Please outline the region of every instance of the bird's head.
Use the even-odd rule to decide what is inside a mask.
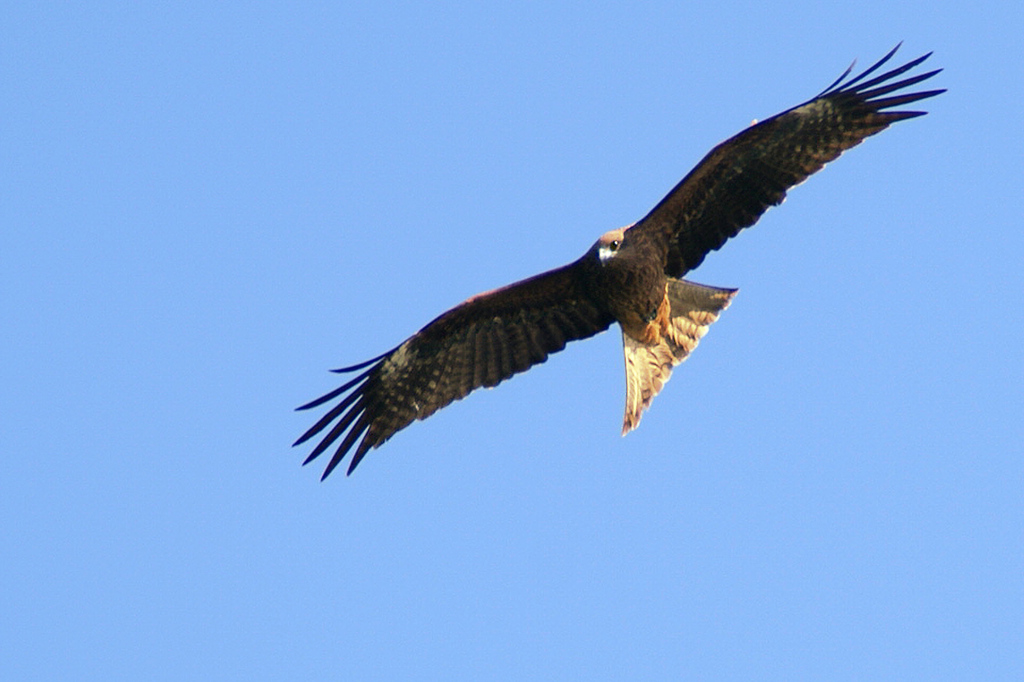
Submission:
[[[602,235],[596,243],[595,247],[599,261],[603,264],[611,260],[619,253],[625,242],[625,228],[609,231]]]

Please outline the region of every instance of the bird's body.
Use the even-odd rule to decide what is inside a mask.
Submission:
[[[623,333],[645,344],[658,343],[667,327],[670,306],[667,296],[667,279],[664,273],[664,254],[650,240],[626,239],[627,229],[610,231],[602,236],[594,246],[597,251],[598,266],[593,268],[592,287],[597,299],[606,302],[609,311],[622,328]]]
[[[866,71],[848,81],[849,70],[816,98],[756,124],[714,148],[649,214],[629,227],[606,232],[578,261],[508,286],[480,294],[442,314],[396,348],[376,358],[338,372],[365,370],[346,384],[299,409],[305,409],[342,399],[296,442],[296,446],[331,427],[306,460],[307,464],[341,439],[322,477],[326,477],[358,441],[349,474],[367,453],[413,421],[423,419],[479,387],[489,387],[544,360],[571,341],[590,337],[618,322],[622,331],[626,369],[627,398],[622,433],[638,426],[642,412],[667,381],[674,366],[684,360],[735,295],[735,290],[709,287],[679,279],[744,228],[754,224],[767,208],[782,202],[787,191],[846,150],[898,121],[922,115],[919,111],[883,111],[939,94],[940,90],[886,96],[936,75],[937,70],[894,82],[890,81],[921,63],[928,55],[869,80],[865,80],[895,54],[895,49]]]

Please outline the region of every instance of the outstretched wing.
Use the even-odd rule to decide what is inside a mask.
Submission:
[[[667,250],[666,275],[680,277],[700,264],[708,252],[717,249],[744,228],[752,226],[769,207],[782,203],[788,189],[798,184],[846,151],[897,121],[920,116],[927,112],[887,110],[940,94],[944,89],[891,95],[936,75],[940,69],[892,82],[896,78],[922,63],[931,53],[871,79],[866,79],[894,56],[898,46],[870,68],[847,81],[852,67],[816,98],[756,124],[717,146],[645,217],[629,230],[632,236],[659,240]]]
[[[314,460],[345,434],[321,477],[325,479],[362,435],[347,472],[351,473],[366,454],[416,419],[423,419],[479,387],[490,387],[545,360],[549,354],[562,350],[569,341],[584,339],[608,328],[614,319],[586,295],[578,262],[472,298],[435,319],[395,349],[362,364],[334,371],[344,373],[366,369],[345,385],[297,409],[310,409],[341,397],[341,401],[295,442],[297,446],[331,426],[304,463]]]

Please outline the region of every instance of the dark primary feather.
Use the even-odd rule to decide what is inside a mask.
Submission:
[[[341,401],[296,441],[297,446],[331,427],[304,462],[312,461],[342,438],[324,472],[325,479],[362,436],[347,470],[350,474],[366,454],[416,419],[423,419],[479,387],[490,387],[545,360],[549,354],[563,349],[569,341],[586,338],[604,330],[615,320],[589,297],[581,284],[578,262],[470,299],[440,316],[392,351],[366,362],[337,371],[346,372],[369,368],[341,387],[297,409],[309,409],[341,397]]]
[[[708,252],[717,249],[744,228],[753,225],[768,208],[782,202],[788,189],[798,184],[844,152],[897,121],[924,115],[919,111],[886,111],[893,108],[940,94],[945,90],[920,91],[890,97],[886,96],[932,77],[939,69],[894,82],[889,82],[922,63],[931,53],[869,80],[865,79],[889,62],[899,45],[869,69],[847,81],[852,67],[817,97],[752,126],[714,148],[647,216],[629,230],[636,237],[662,241],[667,252],[666,275],[680,277],[700,264]]]

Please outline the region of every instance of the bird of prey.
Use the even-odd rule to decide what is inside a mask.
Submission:
[[[923,115],[922,111],[892,110],[940,94],[945,90],[904,91],[941,71],[935,70],[896,80],[929,57],[930,53],[879,75],[873,75],[894,56],[899,45],[873,66],[851,78],[852,66],[817,97],[753,125],[712,149],[646,216],[630,226],[605,233],[575,262],[510,285],[472,297],[436,318],[395,348],[366,362],[333,371],[341,373],[363,371],[340,387],[297,409],[304,410],[341,399],[294,443],[298,445],[328,430],[303,463],[311,462],[341,439],[321,478],[326,478],[358,441],[347,471],[350,475],[365,455],[415,420],[422,420],[480,387],[491,387],[537,364],[572,341],[588,338],[617,323],[621,326],[626,368],[626,403],[622,435],[638,426],[643,411],[733,298],[737,290],[705,286],[680,279],[742,229],[753,225],[767,209],[781,203],[790,189],[855,145],[899,121]]]

